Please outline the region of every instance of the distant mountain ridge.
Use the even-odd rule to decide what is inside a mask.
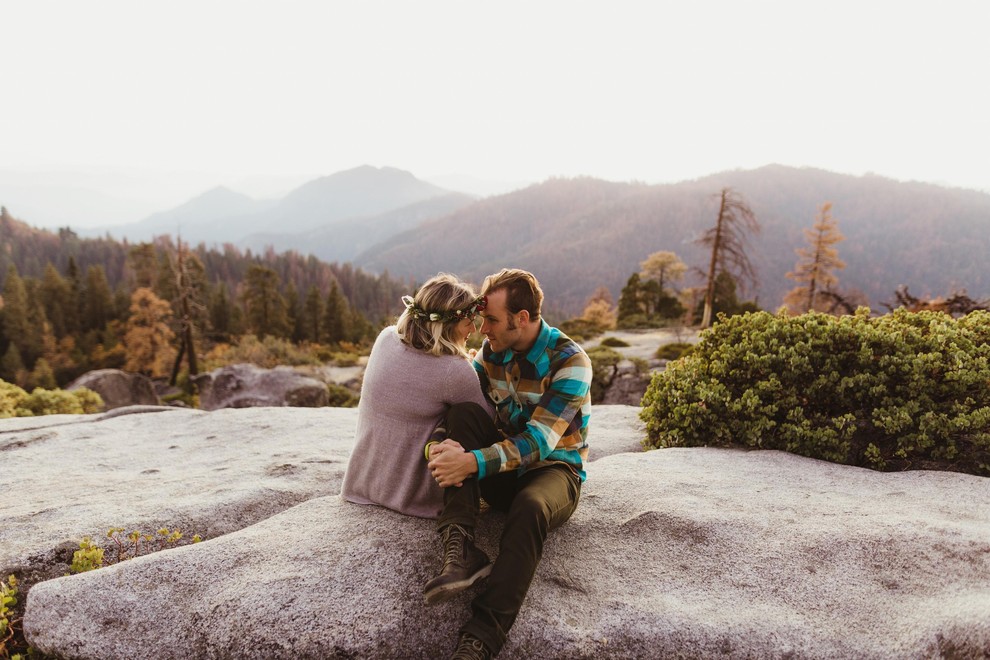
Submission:
[[[830,201],[841,232],[847,237],[836,246],[848,268],[838,272],[840,289],[857,288],[867,295],[874,309],[881,310],[899,285],[908,285],[914,294],[941,295],[965,287],[973,298],[990,298],[990,271],[983,266],[990,247],[990,194],[921,183],[903,183],[876,176],[855,177],[813,169],[772,165],[754,170],[726,172],[675,184],[652,185],[617,183],[588,178],[551,180],[523,190],[484,200],[394,237],[358,256],[354,263],[369,270],[420,279],[447,269],[475,282],[504,265],[532,269],[546,288],[548,309],[568,316],[579,312],[588,296],[599,286],[606,286],[615,297],[646,255],[659,250],[675,251],[690,267],[706,265],[707,253],[693,241],[714,223],[718,213],[714,196],[722,187],[734,187],[750,205],[762,227],[761,234],[749,237],[750,255],[761,281],[753,293],[762,307],[775,310],[794,283],[785,276],[796,264],[795,248],[806,246],[802,230],[810,228],[820,205]]]
[[[173,209],[155,214],[138,223],[111,228],[108,233],[134,241],[150,240],[155,235],[180,233],[190,243],[222,244],[226,243],[257,248],[272,245],[278,252],[296,247],[301,241],[296,235],[322,230],[341,222],[373,217],[451,194],[447,190],[420,180],[408,172],[394,168],[362,166],[306,182],[280,199],[260,201],[222,187],[215,188]],[[377,232],[383,237],[391,234],[384,222]],[[267,242],[261,245],[253,235],[262,235]]]
[[[304,254],[311,254],[325,261],[338,262],[352,261],[357,255],[394,235],[413,228],[426,221],[440,217],[467,206],[475,201],[474,197],[460,193],[448,193],[376,215],[343,220],[327,226],[296,234],[277,233],[253,234],[240,241],[241,246],[257,251],[270,246],[277,246],[279,250],[295,250]]]
[[[984,266],[990,247],[990,197],[988,193],[915,182],[900,182],[873,175],[849,176],[816,169],[771,165],[756,169],[731,171],[673,184],[616,183],[592,178],[554,179],[519,190],[479,200],[422,181],[400,169],[363,166],[310,181],[276,201],[259,201],[223,188],[213,189],[177,208],[149,217],[142,226],[173,236],[179,230],[186,242],[229,243],[258,252],[271,244],[276,252],[291,249],[329,261],[348,262],[370,271],[421,281],[439,271],[454,272],[475,283],[503,266],[525,267],[538,275],[547,293],[547,310],[554,318],[575,315],[598,285],[607,287],[616,298],[625,282],[651,252],[673,250],[691,267],[704,267],[709,255],[693,241],[714,223],[717,213],[715,196],[722,187],[735,188],[750,205],[763,229],[761,234],[749,237],[749,253],[761,280],[755,290],[744,294],[766,309],[776,309],[794,282],[785,277],[797,261],[794,249],[805,246],[804,230],[810,227],[821,204],[828,202],[846,240],[836,245],[848,268],[837,272],[840,290],[860,290],[879,312],[898,286],[907,285],[914,295],[937,296],[963,289],[976,299],[990,299],[990,270]],[[688,278],[682,285],[697,285],[700,280]]]
[[[199,242],[224,220],[262,212],[272,206],[274,202],[256,200],[222,186],[218,186],[171,210],[153,214],[144,220],[135,224],[111,228],[108,233],[125,236],[130,242],[149,241],[156,236],[165,235],[181,235],[187,241]]]

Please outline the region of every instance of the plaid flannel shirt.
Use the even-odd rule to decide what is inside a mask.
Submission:
[[[478,464],[478,478],[511,470],[518,470],[520,474],[532,468],[557,462],[566,463],[583,481],[587,478],[582,466],[588,455],[587,433],[591,410],[590,387],[592,376],[591,362],[582,348],[557,329],[551,327],[541,320],[541,330],[533,347],[525,354],[515,354],[510,348],[495,354],[487,340],[475,358],[474,365],[481,381],[482,389],[496,408],[496,423],[506,439],[489,447],[474,451]]]

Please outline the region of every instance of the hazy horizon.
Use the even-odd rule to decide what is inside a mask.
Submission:
[[[486,6],[449,0],[406,3],[375,0],[359,3],[306,0],[276,6],[259,1],[179,0],[166,7],[116,0],[3,4],[6,55],[0,62],[6,102],[0,106],[0,191],[21,186],[32,171],[90,193],[121,199],[120,214],[167,210],[219,184],[257,198],[275,197],[306,181],[365,164],[401,168],[426,181],[463,177],[504,186],[556,177],[590,176],[608,180],[671,183],[729,170],[776,164],[990,191],[990,97],[979,73],[990,57],[990,43],[981,33],[990,20],[990,4],[980,0],[951,0],[937,5],[872,0],[811,5],[778,0],[744,3],[721,0],[681,3],[640,0],[606,5],[587,2],[507,2]],[[96,198],[81,195],[75,205],[77,219]]]

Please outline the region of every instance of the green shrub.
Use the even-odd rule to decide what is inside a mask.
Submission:
[[[783,450],[819,459],[879,469],[948,469],[990,476],[990,312],[974,312],[956,321],[945,313],[899,311],[874,319],[866,309],[859,309],[855,315],[838,318],[814,313],[793,317],[760,312],[719,319],[690,354],[654,376],[643,400],[642,419],[646,422],[648,438],[643,443],[651,447],[730,445]]]
[[[327,385],[329,397],[329,406],[336,407],[352,408],[357,406],[359,402],[359,396],[347,387],[334,383],[330,383]]]
[[[231,364],[248,363],[264,368],[273,368],[280,365],[298,366],[303,365],[318,365],[322,363],[317,354],[317,350],[304,346],[297,346],[288,340],[271,336],[266,336],[260,340],[254,335],[243,335],[236,344],[217,344],[205,357],[203,370],[208,371]]]
[[[7,657],[8,653],[7,648],[7,642],[11,640],[14,636],[13,625],[14,614],[13,609],[18,602],[16,597],[18,592],[17,585],[17,581],[14,575],[10,575],[6,582],[0,581],[0,657]]]
[[[600,342],[601,347],[602,346],[615,348],[628,347],[631,345],[629,343],[617,337],[612,336],[608,336],[603,338]]]
[[[597,346],[587,351],[592,364],[591,398],[593,403],[600,402],[604,397],[605,392],[615,376],[618,364],[622,359],[621,354],[610,348],[602,346]]]
[[[22,406],[28,395],[23,389],[14,384],[0,380],[0,418],[8,418],[18,416],[17,412]]]
[[[656,351],[654,356],[658,359],[663,359],[671,361],[678,359],[690,353],[694,349],[694,345],[686,342],[673,342],[660,346]]]
[[[583,318],[574,318],[562,322],[558,325],[558,329],[573,340],[579,343],[595,337],[603,333],[607,329],[597,323]]]
[[[97,393],[85,388],[69,391],[59,389],[49,390],[37,388],[30,394],[15,385],[0,380],[0,418],[37,416],[53,414],[89,414],[99,412],[103,409],[104,402]]]

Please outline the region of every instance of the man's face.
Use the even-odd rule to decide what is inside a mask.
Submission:
[[[487,307],[482,313],[483,322],[480,331],[488,339],[493,351],[500,352],[508,348],[516,350],[523,344],[522,331],[519,325],[519,314],[515,315],[511,314],[506,306],[507,290],[501,289],[487,294]]]

